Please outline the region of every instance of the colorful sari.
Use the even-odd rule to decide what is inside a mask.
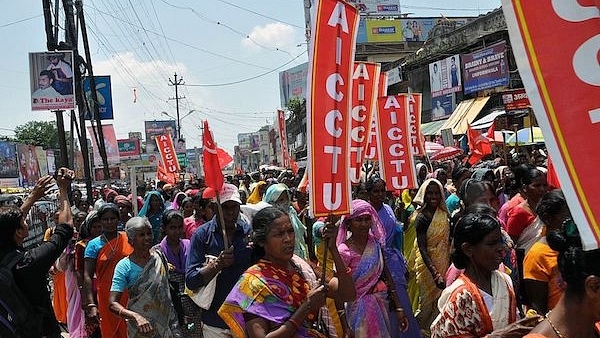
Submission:
[[[416,281],[419,287],[419,306],[415,316],[421,327],[426,329],[432,322],[438,314],[436,304],[438,299],[442,291],[436,285],[432,275],[423,260],[417,241],[415,241],[415,261]],[[435,269],[443,275],[448,270],[450,263],[450,245],[449,241],[450,233],[450,228],[448,216],[445,210],[438,208],[435,213],[427,230],[427,253]]]
[[[230,328],[233,337],[240,338],[246,337],[246,329],[244,317],[244,313],[250,314],[261,317],[277,325],[283,325],[302,304],[311,289],[310,283],[303,277],[302,272],[312,268],[300,258],[294,255],[292,261],[296,267],[300,267],[301,271],[291,271],[275,266],[270,262],[263,259],[249,269],[243,274],[218,311],[219,315]],[[310,313],[305,321],[297,330],[296,337],[325,337],[320,332],[311,328],[310,321],[317,320],[318,313]]]
[[[127,308],[139,314],[148,320],[152,324],[153,330],[151,335],[139,332],[135,321],[128,321],[128,338],[143,337],[165,338],[180,337],[180,330],[176,311],[173,306],[169,291],[168,270],[166,260],[157,252],[153,252],[140,275],[133,285],[128,288],[129,298],[127,304]]]
[[[352,302],[346,303],[346,318],[350,329],[356,337],[390,337],[389,304],[387,297],[387,287],[379,280],[383,272],[384,262],[380,244],[376,242],[373,238],[369,238],[366,246],[362,254],[353,251],[344,243],[339,245],[340,254],[347,266],[351,268],[356,291],[356,299]]]
[[[443,291],[439,301],[439,314],[431,326],[432,338],[460,338],[483,337],[497,329],[505,327],[516,321],[516,298],[510,282],[510,277],[496,270],[492,274],[491,280],[493,297],[493,311],[490,313],[483,299],[480,289],[468,277],[463,274],[450,286]]]
[[[115,267],[119,260],[129,255],[133,250],[127,239],[127,235],[123,232],[119,232],[116,237],[112,239],[103,246],[98,253],[96,261],[97,292],[98,302],[98,310],[101,318],[100,325],[101,332],[103,337],[127,338],[127,330],[125,321],[121,318],[111,312],[109,308],[109,298],[113,275]],[[127,293],[124,293],[120,302],[124,307],[127,303]]]
[[[404,227],[404,240],[403,253],[407,262],[407,267],[409,275],[407,282],[407,292],[410,299],[411,307],[413,312],[418,311],[419,299],[419,287],[416,278],[416,256],[418,251],[418,247],[416,243],[416,218],[419,213],[417,212],[413,212]]]

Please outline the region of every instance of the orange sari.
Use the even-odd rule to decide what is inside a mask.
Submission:
[[[127,235],[123,232],[119,232],[117,236],[104,245],[98,254],[96,263],[98,310],[101,318],[100,325],[101,332],[103,337],[127,338],[127,324],[123,319],[113,314],[109,308],[109,297],[112,280],[115,267],[118,261],[132,253],[133,249],[127,239]],[[121,304],[126,307],[128,300],[127,292],[124,292],[120,300]]]

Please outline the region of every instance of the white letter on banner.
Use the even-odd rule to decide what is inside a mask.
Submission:
[[[351,130],[351,137],[353,141],[362,143],[364,141],[365,137],[365,133],[366,129],[362,126],[357,126]]]
[[[336,84],[339,83],[340,85],[344,85],[344,83],[343,79],[340,74],[336,73],[329,75],[326,82],[326,89],[329,96],[330,97],[335,100],[339,102],[343,100],[344,94],[340,92],[336,92],[337,87]]]
[[[389,148],[389,152],[391,156],[397,157],[404,156],[403,146],[401,144],[395,143],[397,144],[392,144]]]
[[[395,170],[397,173],[401,173],[402,171],[402,165],[405,164],[405,161],[401,159],[397,159],[395,160],[391,160],[390,163],[391,164],[395,166]]]
[[[357,156],[356,157],[356,161],[355,159],[354,163],[359,164],[363,157],[362,154],[363,149],[361,148],[363,147],[352,147],[351,145],[350,150],[350,152],[356,152]]]
[[[361,122],[365,121],[366,117],[366,115],[365,114],[361,114],[361,112],[366,112],[366,108],[364,105],[360,105],[355,107],[354,107],[351,112],[351,117],[356,121]]]
[[[331,173],[333,174],[337,174],[338,170],[338,157],[342,152],[342,148],[338,146],[324,146],[324,153],[329,154],[333,154],[332,161],[332,168]]]
[[[394,188],[394,189],[398,190],[406,188],[408,183],[407,176],[402,176],[402,182],[400,185],[398,177],[394,176],[391,180],[392,181],[392,185]]]
[[[368,72],[367,66],[365,64],[361,63],[359,63],[354,73],[352,78],[355,80],[362,78],[366,80],[369,80],[370,78]]]
[[[357,99],[360,101],[364,101],[365,97],[365,85],[361,83],[362,84],[358,84],[358,88]]]
[[[342,183],[335,183],[335,199],[336,200],[332,201],[332,183],[323,183],[323,203],[325,207],[329,210],[335,210],[339,208],[341,204],[342,198]]]
[[[597,7],[593,6],[581,6],[577,0],[552,0],[552,5],[557,15],[563,19],[567,21],[574,22],[579,22],[591,19],[600,17],[600,11]]]
[[[343,118],[341,112],[337,110],[330,110],[332,111],[328,112],[325,118],[325,127],[328,133],[332,136],[336,138],[340,137],[342,133],[342,129],[340,128],[336,128],[336,120],[338,120],[342,121]]]
[[[387,135],[390,140],[394,141],[398,141],[402,139],[402,132],[400,128],[396,127],[393,127],[389,129]]]
[[[340,2],[339,1],[336,5],[336,6],[332,12],[330,17],[328,21],[328,25],[332,27],[334,27],[339,24],[341,28],[344,33],[349,33],[347,18],[345,10],[344,4]]]
[[[384,107],[385,109],[389,109],[390,107],[399,108],[401,107],[397,100],[395,96],[388,96]]]
[[[573,68],[579,79],[588,84],[595,86],[600,86],[600,65],[597,58],[600,47],[600,35],[596,35],[583,43],[576,51],[573,57]]]
[[[358,168],[350,167],[349,170],[349,177],[352,183],[360,183],[361,174],[360,173],[360,169]]]

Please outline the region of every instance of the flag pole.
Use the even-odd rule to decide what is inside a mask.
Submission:
[[[219,220],[221,227],[222,234],[223,236],[224,248],[226,251],[229,247],[229,243],[227,235],[226,228],[224,220],[223,212],[220,200],[220,192],[216,192],[217,205]]]

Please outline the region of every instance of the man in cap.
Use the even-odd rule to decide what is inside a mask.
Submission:
[[[224,223],[222,225],[218,214],[195,231],[190,241],[190,250],[186,267],[186,286],[194,292],[201,287],[207,285],[210,280],[217,278],[214,297],[210,308],[202,312],[203,330],[204,338],[222,337],[231,336],[229,329],[223,320],[218,316],[217,311],[234,285],[245,270],[252,265],[252,250],[249,243],[252,227],[240,217],[240,209],[241,201],[238,188],[231,184],[224,183],[219,195],[221,207],[218,212],[222,214]],[[214,261],[205,265],[206,255],[210,255],[219,257]],[[223,233],[226,233],[229,248],[225,248]]]
[[[50,62],[47,68],[47,70],[53,73],[54,77],[54,81],[52,85],[61,95],[73,95],[73,73],[71,65],[64,60],[64,53],[50,53],[47,58]]]

